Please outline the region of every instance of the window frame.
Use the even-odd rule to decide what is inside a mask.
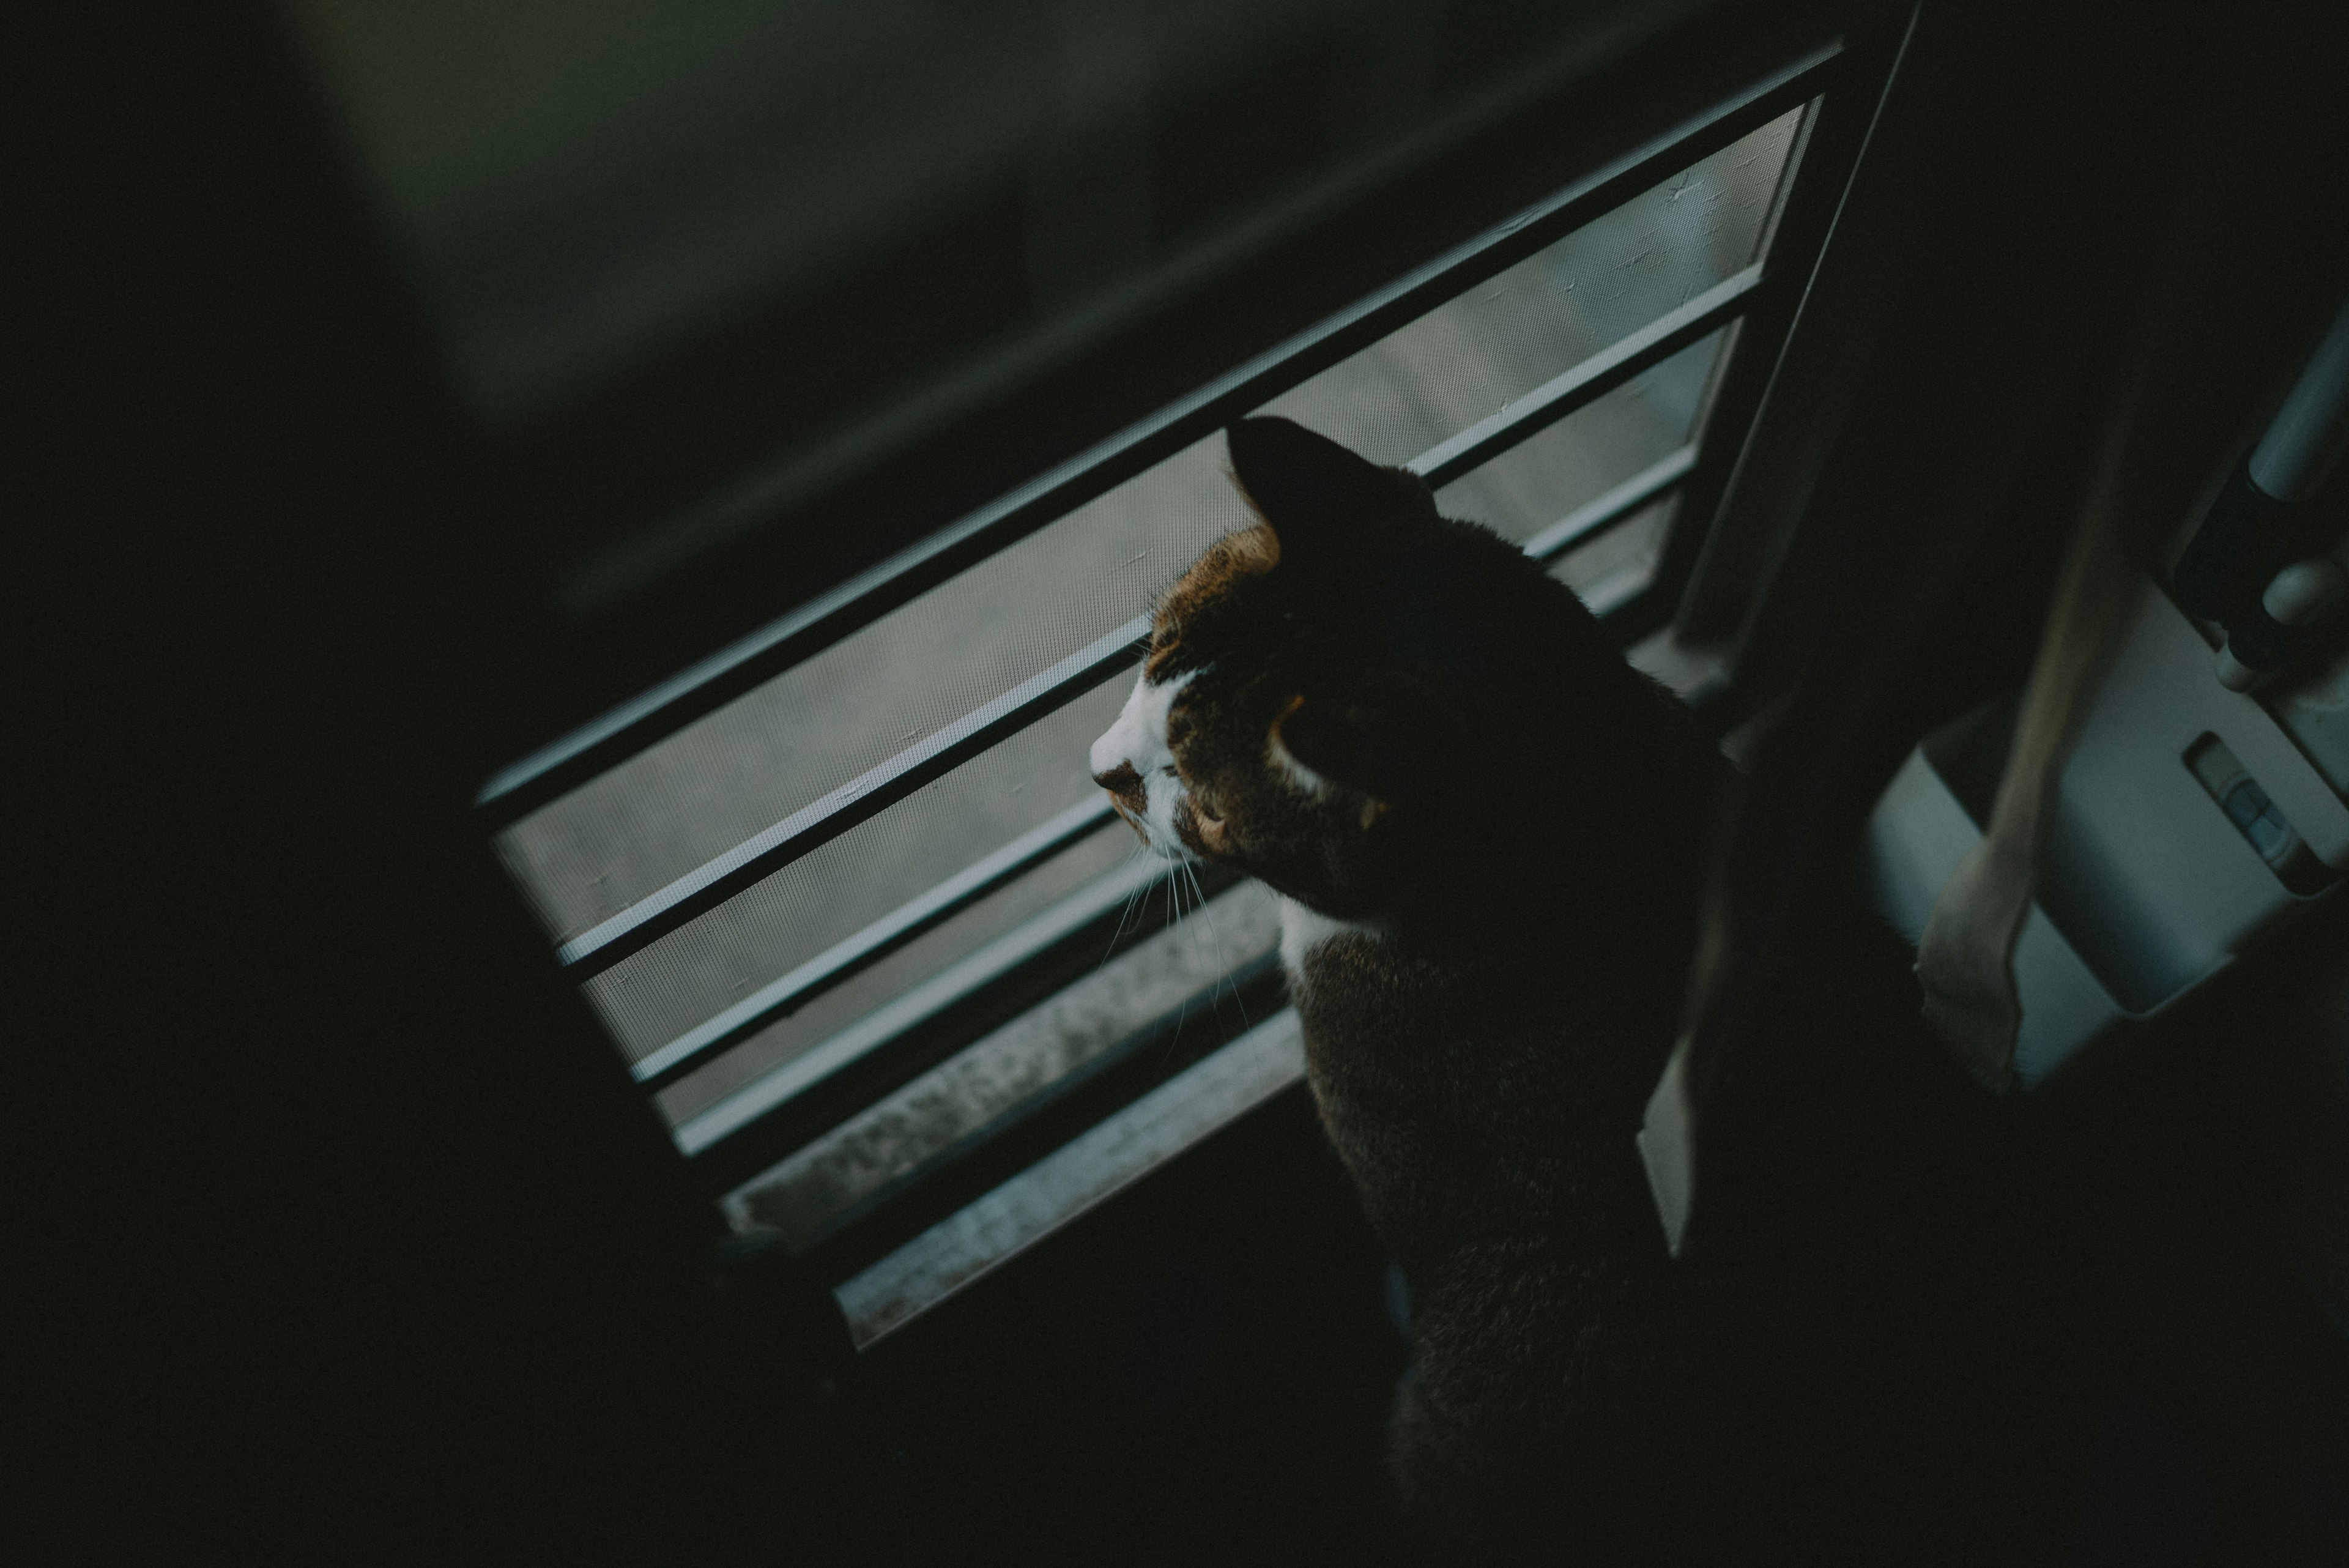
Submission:
[[[1793,109],[1811,104],[1798,127],[1754,263],[1413,461],[1433,488],[1462,476],[1715,331],[1730,331],[1691,441],[1527,542],[1544,559],[1590,541],[1667,495],[1680,507],[1651,584],[1602,618],[1625,646],[1670,628],[1702,553],[1717,548],[1734,481],[1891,67],[1890,38],[1864,28],[1786,48],[1783,64],[1693,117],[1621,151],[1557,192],[1441,251],[1434,258],[885,559],[498,773],[476,803],[491,835],[878,618]],[[1010,1008],[1030,1005],[1096,961],[1117,905],[1031,919],[947,971],[968,971],[890,1034],[834,1063],[809,1062],[790,1091],[712,1121],[750,1086],[678,1126],[675,1140],[703,1190],[721,1202],[791,1152],[977,1039]],[[557,948],[566,972],[584,982],[1138,662],[1149,641],[1146,616],[1116,629]],[[1110,1070],[1047,1090],[843,1212],[800,1248],[827,1283],[860,1279],[976,1199],[1164,1090],[1245,1032],[1198,1031],[1191,1053],[1152,1084]],[[1104,797],[1040,826],[634,1064],[632,1075],[648,1096],[1115,819]],[[1698,661],[1675,683],[1701,699],[1721,671]]]

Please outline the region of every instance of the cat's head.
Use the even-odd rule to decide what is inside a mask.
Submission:
[[[1612,815],[1608,778],[1660,721],[1660,691],[1630,671],[1578,599],[1517,548],[1482,527],[1441,518],[1426,484],[1404,471],[1381,468],[1284,419],[1256,418],[1235,424],[1227,433],[1234,477],[1260,522],[1216,543],[1161,599],[1147,660],[1122,714],[1091,749],[1092,772],[1151,848],[1173,859],[1195,856],[1232,865],[1332,917],[1375,919],[1438,865],[1549,845],[1560,813]]]

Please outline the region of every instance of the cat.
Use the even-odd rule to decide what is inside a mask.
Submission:
[[[1760,992],[1764,1026],[1718,1099],[1741,1109],[1709,1187],[1726,1241],[1678,1263],[1668,1255],[1632,1138],[1673,1039],[1693,945],[1706,817],[1730,768],[1682,701],[1630,666],[1574,594],[1497,534],[1440,515],[1428,487],[1282,419],[1248,418],[1226,432],[1233,476],[1258,523],[1214,544],[1158,603],[1147,659],[1122,714],[1091,749],[1092,773],[1153,851],[1236,867],[1280,896],[1283,957],[1320,1119],[1409,1289],[1413,1365],[1390,1424],[1390,1463],[1404,1511],[1433,1549],[1455,1562],[1613,1561],[2029,1561],[2059,1537],[2066,1406],[2051,1389],[2064,1353],[2014,1233],[2023,1162],[1920,1030],[1906,950],[1832,898],[1822,900],[1813,944]]]

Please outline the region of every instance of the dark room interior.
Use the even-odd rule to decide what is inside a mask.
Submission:
[[[1695,1271],[1748,1255],[1749,1143],[1889,1139],[1844,1122],[1832,1084],[1782,1125],[1755,1113],[1779,976],[1840,921],[1918,950],[1951,1084],[2002,1153],[1984,1196],[2084,1280],[2058,1325],[2018,1286],[2000,1332],[2076,1384],[2045,1475],[2048,1563],[2230,1565],[2349,1563],[2349,847],[2343,626],[2276,607],[2286,561],[2349,566],[2349,465],[2313,459],[2298,492],[2255,490],[2349,318],[2349,7],[2302,0],[2199,8],[2020,0],[1109,0],[935,5],[253,3],[66,8],[21,42],[12,524],[17,793],[12,1034],[35,1224],[16,1254],[16,1560],[1260,1564],[1442,1563],[1389,1478],[1387,1414],[1415,1373],[1412,1294],[1318,1115],[1273,895],[1234,867],[1143,856],[1086,760],[1152,643],[1151,608],[1211,539],[1250,520],[1226,476],[1226,429],[1268,412],[1328,433],[1524,547],[1738,767],[1705,815],[1623,800],[1618,834],[1702,868],[1682,1033],[1639,1137],[1663,1254]],[[2161,767],[2232,880],[2198,892],[2201,847],[2104,767],[2129,682],[2165,628],[2186,636],[2199,703]],[[1987,1069],[1936,990],[2004,849],[2021,857],[1992,989],[2021,1010]],[[2248,484],[2296,531],[2224,614],[2197,607],[2194,552]],[[1974,1560],[1896,1496],[1822,1483],[1853,1562]],[[1805,1480],[1757,1451],[1741,1490],[1687,1501],[1725,1561],[1773,1562],[1802,1528],[1736,1501]],[[1714,1561],[1594,1536],[1576,1562]]]

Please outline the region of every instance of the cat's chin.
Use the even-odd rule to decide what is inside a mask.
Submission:
[[[1177,840],[1164,840],[1154,834],[1143,838],[1144,848],[1159,858],[1180,865],[1202,865],[1209,863],[1208,859]]]
[[[1119,814],[1134,831],[1143,851],[1154,857],[1181,865],[1205,864],[1207,858],[1182,841],[1179,836],[1155,820],[1157,811],[1144,816],[1121,805]]]

